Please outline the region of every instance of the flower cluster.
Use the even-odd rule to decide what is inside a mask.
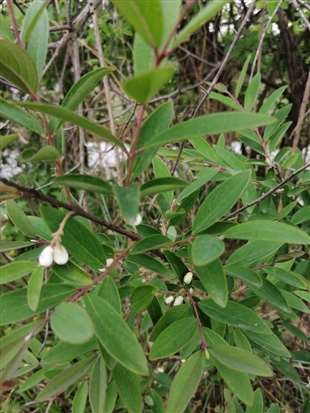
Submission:
[[[165,302],[168,306],[169,305],[173,303],[173,306],[177,306],[182,304],[184,300],[183,296],[180,295],[174,298],[172,295],[169,296],[165,298]],[[187,285],[189,285],[192,281],[193,277],[193,273],[191,272],[187,272],[184,277],[183,280],[183,282]],[[191,291],[193,289],[190,289],[190,293]]]
[[[39,257],[39,264],[43,267],[49,267],[54,263],[58,264],[59,265],[64,265],[68,262],[69,258],[69,256],[68,252],[65,247],[61,244],[57,242],[54,246],[53,243],[43,249]]]

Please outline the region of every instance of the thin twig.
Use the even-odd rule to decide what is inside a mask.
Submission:
[[[16,42],[21,48],[22,46],[22,42],[21,42],[19,30],[16,18],[14,11],[14,7],[12,1],[13,0],[7,0],[7,4],[8,12],[9,15],[11,20],[12,26],[14,33]]]
[[[302,102],[300,108],[297,124],[294,130],[294,138],[292,146],[292,150],[295,151],[298,146],[300,139],[302,126],[305,118],[306,111],[310,96],[310,71],[309,71],[304,93]]]
[[[308,168],[310,167],[310,162],[307,162],[305,165],[298,169],[275,186],[268,191],[264,193],[259,197],[251,202],[236,210],[229,214],[225,217],[225,220],[232,218],[239,215],[240,213],[249,208],[253,206],[258,204],[268,197],[270,196],[299,174],[304,171]]]

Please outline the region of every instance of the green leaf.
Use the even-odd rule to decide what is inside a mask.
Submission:
[[[155,55],[152,49],[143,39],[138,33],[135,33],[134,43],[133,48],[133,55],[134,73],[136,76],[150,70],[154,67],[155,59]]]
[[[59,106],[49,104],[28,102],[21,105],[26,108],[33,111],[38,111],[38,112],[47,114],[62,120],[62,121],[69,122],[84,129],[108,142],[115,144],[124,150],[124,144],[117,138],[107,129],[100,125],[91,121],[84,117],[78,115],[74,112],[69,109]]]
[[[208,2],[208,4],[197,13],[190,21],[177,35],[172,45],[172,48],[176,48],[182,43],[188,40],[192,34],[198,30],[202,26],[209,21],[222,9],[225,4],[229,2],[229,0],[215,0]]]
[[[30,273],[35,269],[37,264],[33,262],[29,261],[14,261],[10,263],[0,266],[0,285],[9,283],[13,281],[17,280],[29,274]]]
[[[60,158],[60,154],[57,149],[53,146],[49,145],[46,145],[39,149],[39,151],[33,156],[28,160],[32,162],[37,161],[49,161],[53,162]]]
[[[278,337],[274,334],[262,335],[264,334],[256,334],[256,332],[248,331],[250,330],[245,330],[245,333],[250,340],[261,348],[264,352],[268,351],[267,352],[277,357],[281,357],[288,358],[291,356],[287,349]]]
[[[309,283],[306,278],[305,278],[301,275],[299,273],[283,269],[276,266],[266,272],[274,277],[274,278],[279,280],[289,285],[291,285],[298,288],[305,289],[309,288]]]
[[[6,207],[8,215],[10,219],[19,230],[26,235],[31,237],[35,235],[35,231],[28,218],[25,214],[22,209],[15,201],[11,200],[10,200],[6,202]]]
[[[223,104],[228,107],[232,108],[233,110],[240,111],[241,109],[240,105],[237,103],[231,98],[222,94],[215,92],[211,92],[209,96],[209,98],[217,101]]]
[[[197,325],[196,320],[192,317],[187,317],[178,320],[170,324],[167,328],[162,331],[156,339],[151,348],[150,357],[151,360],[154,360],[163,358],[168,357],[180,351],[189,341],[195,334],[197,329]]]
[[[70,175],[65,175],[54,178],[53,185],[61,185],[66,186],[77,189],[92,192],[100,193],[105,195],[110,194],[112,189],[111,185],[100,178],[95,176],[87,175],[82,175],[68,174]]]
[[[115,282],[111,276],[106,276],[108,277],[105,277],[100,286],[98,290],[98,296],[102,297],[104,299],[119,313],[121,313],[121,301],[119,293],[117,286]]]
[[[225,246],[223,242],[213,236],[206,234],[202,234],[204,235],[197,236],[194,240],[191,247],[191,253],[194,266],[203,266],[209,264],[213,261],[218,258],[223,254],[225,250]]]
[[[123,88],[127,95],[132,98],[139,103],[145,103],[151,100],[156,94],[170,79],[176,70],[176,66],[172,64],[165,63],[161,67],[153,69],[135,76],[126,79],[123,83]]]
[[[78,362],[62,371],[54,376],[44,389],[40,391],[36,399],[37,402],[40,402],[48,400],[59,394],[63,393],[68,387],[77,382],[86,375],[93,365],[94,355],[87,358]]]
[[[129,371],[119,364],[117,364],[113,370],[113,377],[115,381],[120,398],[124,406],[128,411],[130,413],[142,413],[142,392],[140,380],[139,376],[130,371]]]
[[[114,185],[114,193],[120,209],[122,216],[127,223],[134,226],[140,224],[139,213],[140,193],[140,189],[138,185],[134,184],[124,187]]]
[[[145,310],[149,305],[152,301],[155,294],[154,293],[154,287],[150,285],[144,285],[136,288],[133,292],[131,299],[132,306],[132,310],[134,313],[138,313]]]
[[[27,52],[35,64],[38,74],[41,75],[45,64],[48,50],[49,25],[48,13],[46,7],[49,1],[35,0],[27,10],[23,23],[21,34],[21,40],[26,44]]]
[[[254,271],[250,268],[244,267],[240,264],[230,264],[225,266],[225,270],[229,275],[240,278],[241,279],[247,283],[254,286],[255,287],[261,287],[263,282],[262,279],[259,274]]]
[[[187,182],[179,178],[173,177],[165,177],[163,178],[156,178],[146,183],[141,186],[141,197],[149,196],[154,194],[171,191],[174,191],[178,189],[183,188],[187,185]]]
[[[150,46],[154,48],[160,46],[161,41],[163,34],[163,10],[160,0],[153,0],[150,2],[146,2],[143,0],[130,0],[126,1],[120,0],[111,0],[119,12],[133,27]]]
[[[256,288],[252,285],[251,288],[255,293],[257,295],[264,300],[265,300],[269,301],[272,305],[287,313],[291,313],[291,310],[289,308],[285,299],[279,290],[276,286],[265,279],[263,282],[263,284],[260,288]]]
[[[203,286],[208,293],[211,299],[217,304],[222,307],[226,306],[228,298],[228,288],[226,276],[221,263],[218,259],[205,266],[196,267],[196,270]]]
[[[192,316],[192,312],[191,308],[188,304],[184,304],[174,307],[170,308],[169,310],[165,312],[156,324],[151,334],[151,340],[154,341],[163,330],[176,321],[181,320],[179,319],[186,318]]]
[[[152,140],[153,136],[161,132],[169,127],[173,117],[174,113],[173,108],[173,104],[172,100],[168,100],[167,102],[157,107],[147,118],[142,125],[139,136],[138,149],[148,142]],[[133,170],[133,177],[135,178],[141,175],[141,173],[147,169],[156,153],[158,148],[153,148],[138,154],[135,158]]]
[[[275,119],[267,115],[261,114],[242,112],[220,112],[217,113],[206,115],[182,122],[162,132],[157,135],[153,136],[152,142],[149,142],[141,146],[141,149],[147,149],[156,146],[158,147],[167,144],[190,139],[191,141],[195,141],[195,138],[199,139],[204,135],[210,135],[236,131],[251,128],[251,129],[273,123]]]
[[[158,249],[166,246],[170,244],[171,240],[168,238],[162,235],[153,235],[136,242],[131,252],[133,254],[139,254],[156,249]]]
[[[13,84],[26,93],[32,94],[36,92],[38,88],[38,77],[35,65],[30,57],[25,50],[8,39],[0,38],[0,76]]]
[[[40,135],[43,133],[41,122],[36,117],[19,107],[13,102],[9,102],[4,100],[0,98],[0,117],[7,119],[24,127],[30,131],[34,132]]]
[[[86,308],[93,322],[95,330],[95,334],[107,352],[128,370],[140,375],[148,375],[148,369],[147,364],[143,350],[134,334],[130,329],[119,313],[105,300],[103,298],[92,295],[85,296]]]
[[[53,265],[53,273],[58,277],[66,284],[71,285],[75,287],[81,287],[86,286],[92,284],[92,280],[90,276],[79,267],[71,262],[66,265]]]
[[[33,243],[32,242],[22,241],[1,240],[0,241],[0,252],[8,252],[16,250],[25,248],[33,245]]]
[[[163,47],[165,44],[169,35],[174,28],[180,16],[182,3],[182,0],[169,0],[168,2],[165,0],[161,0],[162,9],[164,13],[163,14],[163,20],[164,18],[163,24],[164,28],[163,29],[163,33],[161,45]]]
[[[1,151],[11,144],[17,140],[18,140],[18,135],[16,134],[12,134],[8,135],[2,136],[0,138],[0,151]]]
[[[83,344],[75,345],[71,344],[60,341],[51,348],[48,352],[43,355],[43,365],[48,368],[52,368],[56,365],[62,365],[72,361],[73,360],[78,358],[85,354],[98,349],[98,341],[94,338],[88,342]]]
[[[269,366],[261,359],[257,356],[252,353],[239,348],[235,347],[225,344],[218,344],[215,346],[213,346],[208,349],[211,355],[217,360],[224,365],[234,370],[246,373],[265,377],[269,377],[273,374]]]
[[[282,86],[274,91],[271,95],[264,99],[263,103],[260,108],[259,111],[259,112],[268,114],[272,112],[277,101],[282,95],[287,88],[287,86]]]
[[[101,356],[95,363],[92,370],[90,377],[89,386],[89,400],[92,412],[93,413],[101,413],[105,411],[104,409],[105,405],[107,385],[107,372],[106,368],[105,363]]]
[[[77,391],[75,394],[72,404],[72,413],[84,413],[86,408],[88,389],[88,385],[86,381],[79,386]]]
[[[244,106],[244,107],[246,111],[250,111],[256,106],[257,100],[260,90],[262,84],[261,83],[261,77],[260,73],[257,73],[250,82],[247,89],[245,93]]]
[[[215,169],[210,167],[208,167],[199,172],[199,173],[194,181],[183,190],[177,198],[177,201],[180,203],[199,189],[212,179],[219,172]]]
[[[41,291],[43,283],[44,269],[41,267],[37,267],[32,273],[30,278],[28,282],[27,292],[27,296],[28,304],[30,308],[32,311],[36,311],[38,307],[40,299]]]
[[[61,284],[48,284],[43,286],[41,294],[40,303],[36,311],[34,312],[29,308],[27,300],[27,289],[25,288],[16,290],[12,292],[2,294],[0,302],[0,326],[3,325],[14,323],[28,319],[37,314],[39,314],[56,305],[61,302],[75,292],[74,288]]]
[[[256,389],[256,390],[254,394],[254,398],[253,405],[247,407],[246,413],[263,413],[264,411],[264,407],[263,396],[260,388]]]
[[[297,225],[301,224],[305,222],[310,221],[310,205],[300,208],[294,215],[293,215],[291,220],[292,224]]]
[[[234,226],[225,231],[224,236],[227,238],[249,240],[269,241],[282,243],[301,244],[310,244],[310,236],[299,228],[280,222],[268,220],[255,220],[242,223]]]
[[[276,253],[283,243],[276,242],[270,241],[249,241],[249,242],[236,250],[232,254],[227,261],[227,264],[237,264],[243,266],[251,265],[264,260]]]
[[[255,332],[257,334],[262,334],[267,335],[272,333],[270,329],[267,325],[262,318],[257,315],[256,312],[246,306],[236,302],[228,301],[227,306],[223,308],[216,304],[210,299],[206,299],[199,302],[199,308],[207,315],[211,318],[217,321],[236,327],[241,328],[242,330]]]
[[[181,367],[174,379],[171,385],[167,406],[166,413],[183,413],[197,389],[203,374],[205,363],[205,355],[201,352],[196,352],[189,358],[186,361]]]
[[[90,340],[94,333],[94,329],[90,318],[85,310],[79,305],[75,303],[63,303],[56,307],[56,308],[52,315],[51,320],[51,326],[56,336],[65,342],[73,344],[81,344],[86,342]]]
[[[250,182],[251,174],[248,170],[224,180],[226,181],[214,188],[200,207],[194,219],[193,226],[193,232],[196,233],[203,231],[221,219],[224,215],[228,213],[241,196],[244,191]]]

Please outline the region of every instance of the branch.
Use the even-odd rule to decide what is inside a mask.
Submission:
[[[238,215],[245,210],[261,202],[268,197],[274,193],[288,182],[298,175],[300,173],[307,169],[309,166],[310,168],[310,162],[307,162],[304,166],[298,169],[286,178],[283,180],[277,185],[265,193],[264,193],[259,197],[251,202],[236,210],[231,213],[225,217],[225,219],[229,219]]]
[[[0,182],[10,187],[17,189],[24,197],[29,198],[33,198],[38,200],[42,202],[46,202],[56,208],[63,208],[70,211],[74,212],[75,215],[81,216],[110,230],[123,235],[130,239],[135,241],[141,239],[137,234],[127,230],[124,228],[107,222],[86,211],[77,205],[68,204],[59,200],[56,198],[45,194],[33,188],[26,187],[14,182],[8,180],[4,178],[0,178]]]

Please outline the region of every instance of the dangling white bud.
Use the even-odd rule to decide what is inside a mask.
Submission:
[[[54,248],[54,260],[56,264],[60,265],[64,265],[68,262],[69,258],[69,256],[68,252],[64,246],[60,244],[57,244]]]
[[[109,267],[113,264],[114,260],[113,258],[108,258],[106,261],[106,262],[105,266],[108,267]]]
[[[188,285],[192,282],[193,277],[193,273],[191,272],[187,272],[189,273],[186,273],[183,279],[183,282]]]
[[[138,214],[132,219],[128,220],[128,223],[133,226],[137,226],[141,224],[142,220],[142,217],[140,213]]]
[[[172,305],[176,306],[181,305],[183,302],[183,297],[181,296],[177,296],[175,299],[174,304]]]
[[[173,296],[169,296],[167,297],[166,297],[164,301],[165,301],[165,304],[169,305],[174,301],[174,297]]]
[[[54,251],[52,247],[49,245],[43,249],[39,256],[39,262],[40,266],[45,267],[50,267],[53,263],[53,255]]]

